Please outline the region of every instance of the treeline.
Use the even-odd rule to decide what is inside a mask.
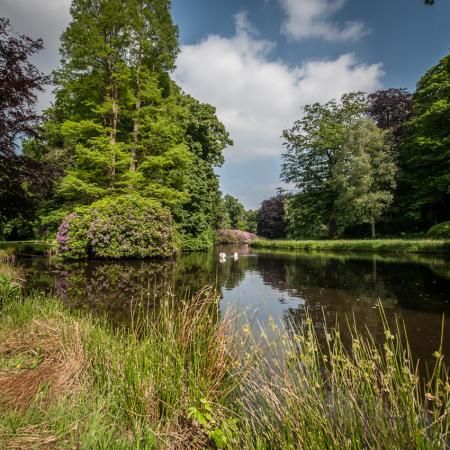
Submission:
[[[38,117],[32,112],[36,101],[35,90],[42,89],[49,80],[28,62],[28,56],[42,49],[42,42],[16,35],[5,18],[0,23],[2,69],[8,72],[15,63],[23,76],[21,80],[12,72],[9,83],[2,81],[2,115],[11,117],[24,108],[31,114],[22,121],[25,125],[15,135],[2,128],[0,132],[2,140],[0,175],[1,183],[0,199],[2,206],[0,224],[4,239],[31,237],[53,236],[64,218],[78,207],[92,204],[101,199],[131,194],[158,201],[163,208],[170,210],[182,241],[189,242],[189,248],[202,248],[211,244],[220,201],[219,182],[213,170],[224,162],[223,150],[233,142],[211,105],[201,103],[181,90],[170,77],[178,52],[178,30],[171,17],[169,0],[73,0],[70,9],[72,20],[61,37],[61,66],[52,76],[56,101],[45,113],[39,128],[35,127]],[[25,160],[30,168],[21,183],[17,183],[15,173]],[[12,79],[18,80],[19,92],[8,92]],[[42,187],[33,182],[36,177],[41,181]],[[27,84],[34,76],[34,85]],[[22,150],[16,149],[22,140]]]
[[[345,94],[339,101],[335,100],[305,106],[302,117],[283,133],[285,149],[280,179],[293,185],[293,192],[282,192],[263,202],[258,213],[258,233],[269,238],[289,237],[295,239],[345,236],[354,237],[370,235],[374,238],[377,229],[385,235],[422,234],[434,225],[450,220],[450,55],[447,55],[421,78],[413,95],[404,89],[381,90],[369,95],[358,93]]]

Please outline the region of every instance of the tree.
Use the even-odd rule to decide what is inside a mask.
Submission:
[[[325,207],[322,203],[322,199],[320,193],[303,193],[292,194],[286,199],[285,208],[286,236],[292,239],[321,239],[327,237],[328,233],[327,220],[327,216]]]
[[[368,119],[363,119],[349,128],[344,144],[337,154],[337,162],[333,169],[333,181],[336,187],[337,194],[336,205],[340,223],[344,226],[366,223],[371,224],[371,237],[375,238],[375,224],[393,201],[393,191],[396,185],[396,166],[386,131],[380,130],[374,122]]]
[[[228,194],[223,198],[225,208],[228,214],[229,219],[231,228],[234,229],[244,230],[247,226],[246,219],[246,212],[244,206],[240,203],[238,199]]]
[[[23,35],[16,35],[13,30],[8,19],[0,17],[0,156],[12,156],[20,140],[24,137],[35,135],[40,117],[35,111],[35,107],[37,99],[36,92],[44,90],[44,86],[48,83],[49,79],[30,62],[29,58],[44,48],[42,39],[35,40]]]
[[[283,156],[283,162],[281,176],[283,181],[295,184],[302,193],[319,200],[316,209],[328,224],[329,238],[335,237],[337,233],[337,211],[335,202],[337,197],[336,189],[332,182],[333,169],[337,161],[337,153],[344,143],[347,128],[356,123],[365,115],[367,108],[366,98],[363,93],[351,93],[343,95],[340,102],[332,100],[323,105],[317,103],[305,106],[303,117],[295,122],[293,128],[283,131],[284,144],[287,149]]]
[[[286,237],[285,208],[285,204],[287,196],[283,192],[278,192],[276,195],[263,201],[257,213],[257,234],[263,237],[274,239]]]
[[[412,109],[412,95],[408,90],[401,88],[390,88],[392,89],[380,90],[373,93],[368,96],[368,116],[374,120],[377,123],[378,127],[384,130],[391,130],[394,134],[398,135],[402,126],[409,117]]]
[[[7,221],[14,218],[27,221],[31,220],[39,202],[42,198],[51,188],[55,171],[53,167],[36,161],[24,154],[20,147],[20,143],[23,139],[36,136],[40,117],[35,109],[37,98],[36,93],[43,90],[49,79],[30,62],[29,58],[44,48],[41,39],[35,40],[23,35],[17,35],[12,28],[8,19],[0,17],[0,226],[4,226]]]
[[[400,171],[399,186],[399,204],[404,214],[421,227],[426,228],[435,223],[450,219],[450,76],[450,54],[443,58],[419,80],[413,99],[412,116],[405,126],[405,135],[398,150]]]
[[[256,210],[247,210],[246,213],[246,224],[245,231],[246,231],[257,234],[257,217],[258,211]]]

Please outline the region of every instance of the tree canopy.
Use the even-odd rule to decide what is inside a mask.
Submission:
[[[402,208],[412,222],[428,225],[448,219],[450,207],[450,54],[443,58],[419,80],[413,99],[412,115],[405,126],[405,136],[399,148],[400,184],[400,200]]]

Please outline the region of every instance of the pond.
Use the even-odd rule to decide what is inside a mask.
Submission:
[[[354,320],[362,330],[367,328],[381,343],[384,335],[378,306],[381,301],[389,322],[394,325],[396,316],[405,323],[414,356],[427,361],[440,344],[442,318],[450,316],[450,259],[439,255],[423,255],[397,256],[393,254],[380,255],[343,253],[302,253],[253,250],[247,246],[237,247],[216,247],[209,252],[180,255],[175,261],[96,261],[67,263],[53,257],[35,257],[21,258],[15,263],[23,269],[26,290],[55,292],[71,307],[89,310],[97,314],[105,314],[116,323],[127,323],[138,308],[156,306],[161,295],[169,291],[176,298],[185,297],[212,283],[220,288],[222,310],[232,307],[252,322],[255,331],[265,327],[270,318],[289,328],[302,319],[307,309],[318,325],[325,319],[331,326],[338,322],[344,339],[349,342],[351,338],[346,331],[346,320]],[[450,322],[447,318],[443,336],[445,353],[450,354]],[[219,262],[219,255],[223,250],[228,256],[224,263]],[[236,262],[231,256],[235,251],[239,256]]]

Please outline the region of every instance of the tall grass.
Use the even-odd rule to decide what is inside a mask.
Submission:
[[[218,299],[212,289],[206,289],[188,301],[175,302],[171,296],[164,298],[160,308],[137,317],[132,329],[113,330],[106,322],[71,314],[55,299],[32,297],[22,302],[15,300],[4,303],[0,325],[0,387],[0,448],[24,448],[54,444],[58,448],[202,448],[208,445],[209,438],[206,430],[189,418],[189,409],[202,404],[212,405],[228,395],[231,385],[227,378],[229,339],[226,320],[219,320]],[[215,415],[220,418],[221,410],[217,406]]]
[[[323,251],[321,250],[336,251],[371,252],[415,253],[450,253],[450,240],[436,240],[424,239],[420,240],[392,239],[356,240],[267,240],[259,239],[250,243],[250,247],[269,249],[284,249],[314,251]]]
[[[178,449],[228,448],[235,449],[447,449],[449,445],[450,385],[441,349],[435,349],[435,366],[424,381],[415,365],[401,326],[391,332],[384,316],[385,344],[379,348],[369,333],[359,333],[355,324],[348,324],[352,335],[352,348],[344,346],[339,330],[306,318],[300,326],[280,329],[273,324],[268,337],[255,342],[248,324],[237,330],[231,317],[220,313],[217,294],[211,289],[205,289],[189,300],[176,300],[170,294],[162,299],[159,308],[147,311],[137,304],[131,329],[112,329],[106,321],[68,311],[57,299],[38,296],[5,299],[0,319],[0,448],[21,448]]]
[[[378,348],[370,334],[358,332],[355,324],[348,325],[354,339],[351,348],[344,347],[339,330],[322,327],[308,318],[288,338],[285,333],[276,345],[268,345],[243,384],[239,403],[241,407],[245,432],[236,443],[243,449],[361,449],[365,448],[384,449],[449,449],[450,403],[450,387],[448,373],[443,364],[443,356],[439,348],[435,353],[435,365],[425,384],[414,364],[404,333],[400,326],[392,333],[387,324],[386,318],[382,315],[386,340],[383,348]]]

